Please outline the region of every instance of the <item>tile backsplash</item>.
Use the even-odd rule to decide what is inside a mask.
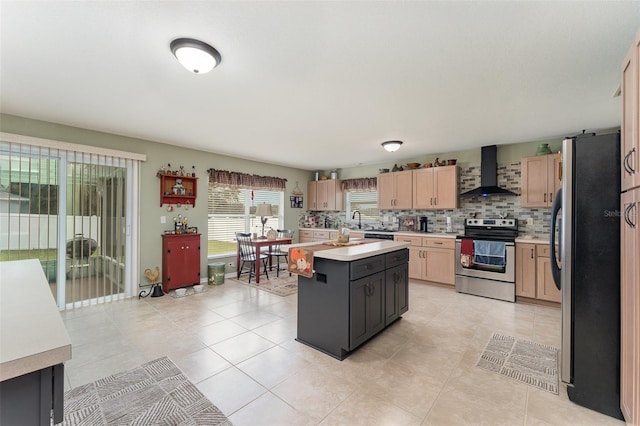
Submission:
[[[551,208],[524,208],[520,206],[521,196],[513,196],[463,197],[459,198],[459,208],[447,210],[380,210],[380,222],[372,225],[379,226],[382,222],[385,226],[397,228],[400,218],[407,216],[428,216],[429,232],[444,233],[446,229],[446,218],[451,217],[454,233],[461,233],[464,229],[464,219],[471,217],[475,214],[479,218],[499,218],[501,213],[507,213],[509,218],[517,218],[519,222],[519,236],[536,236],[542,238],[548,236],[550,231]],[[520,195],[520,162],[503,165],[499,165],[497,170],[498,186]],[[332,227],[336,224],[348,224],[353,222],[346,217],[344,212],[304,212],[299,219],[299,223],[302,228],[308,218],[314,217],[318,228],[324,227],[326,219],[328,227]],[[463,193],[480,186],[480,166],[461,167],[459,178],[459,192]],[[532,225],[527,224],[528,219],[534,220]]]

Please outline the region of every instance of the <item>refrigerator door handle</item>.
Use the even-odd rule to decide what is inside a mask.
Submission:
[[[562,188],[557,193],[552,205],[551,219],[550,246],[550,260],[551,270],[554,282],[559,291],[561,288],[561,268],[556,259],[558,259],[556,248],[556,223],[558,223],[558,214],[562,206]],[[558,246],[562,245],[561,237],[563,230],[559,230]]]

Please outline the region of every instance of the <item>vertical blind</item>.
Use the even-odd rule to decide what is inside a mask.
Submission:
[[[132,294],[138,262],[137,249],[137,238],[130,238],[137,230],[137,189],[139,159],[121,157],[102,150],[95,152],[79,150],[82,146],[0,133],[0,261],[38,258],[59,308],[67,308],[111,300]]]

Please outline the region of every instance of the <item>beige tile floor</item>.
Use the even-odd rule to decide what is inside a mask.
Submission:
[[[167,354],[235,425],[452,425],[456,424],[519,425],[603,425],[624,423],[574,404],[567,399],[565,386],[561,386],[560,395],[554,395],[474,366],[492,332],[497,331],[558,347],[560,342],[560,311],[554,308],[504,302],[456,293],[453,289],[420,282],[410,282],[410,309],[402,318],[341,362],[295,341],[297,302],[296,295],[282,297],[263,292],[227,279],[223,285],[208,287],[206,292],[182,298],[165,297],[128,300],[63,312],[62,315],[73,343],[73,359],[66,364],[67,390]]]

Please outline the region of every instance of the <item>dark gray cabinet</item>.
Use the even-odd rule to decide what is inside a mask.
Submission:
[[[385,301],[385,325],[389,325],[403,314],[408,311],[408,267],[406,264],[399,266],[393,267],[386,270],[385,289],[386,294]]]
[[[64,364],[58,364],[0,382],[0,425],[35,425],[48,426],[62,422],[64,406]]]
[[[341,261],[318,258],[314,259],[315,275],[311,278],[298,276],[298,305],[297,340],[332,356],[343,360],[349,353],[381,331],[408,310],[408,249],[401,249],[392,252],[354,261]]]
[[[386,288],[385,307],[385,325],[388,325],[397,319],[404,313],[408,311],[408,270],[409,250],[402,250],[387,254],[385,257],[386,271],[385,284]]]
[[[385,327],[385,272],[379,272],[372,275],[356,280],[350,282],[350,348],[354,348],[358,346],[380,331]]]

